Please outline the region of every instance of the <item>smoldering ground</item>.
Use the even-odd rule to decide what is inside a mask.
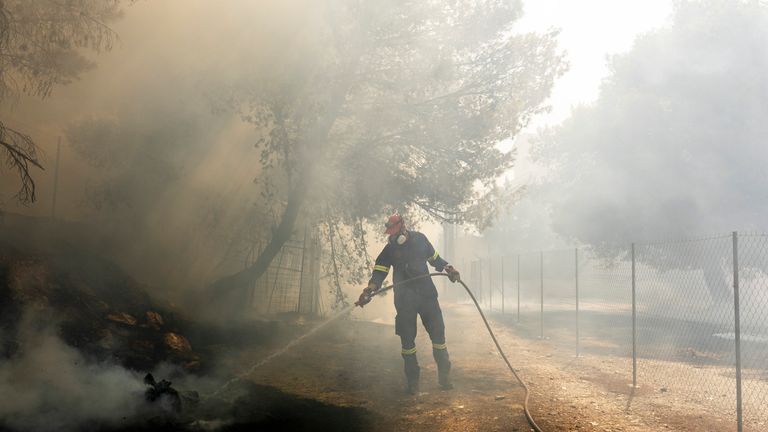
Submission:
[[[0,408],[0,426],[15,431],[148,430],[217,430],[235,423],[259,424],[265,418],[257,413],[279,410],[289,411],[294,398],[272,388],[237,382],[228,388],[227,399],[207,397],[223,385],[224,379],[194,377],[174,365],[160,364],[152,372],[154,376],[171,379],[175,390],[182,393],[182,412],[174,411],[172,400],[162,398],[153,402],[147,400],[144,373],[127,369],[108,361],[97,361],[84,356],[76,349],[62,341],[49,317],[33,312],[25,313],[14,339],[19,341],[15,354],[3,362],[0,368],[0,395],[4,402]],[[258,409],[254,416],[247,413],[252,409]],[[201,402],[198,391],[206,393]]]
[[[209,359],[217,364],[216,370],[207,370],[205,375],[192,374],[171,363],[158,363],[151,371],[156,380],[169,379],[173,390],[156,400],[148,400],[145,372],[126,368],[110,360],[99,360],[84,353],[61,340],[58,323],[52,322],[50,312],[26,311],[15,332],[3,332],[0,342],[14,344],[13,352],[0,367],[0,394],[5,402],[0,410],[0,428],[14,431],[149,430],[238,430],[243,427],[255,427],[265,431],[283,427],[289,430],[316,430],[319,424],[325,430],[368,430],[373,416],[362,408],[345,408],[288,393],[268,385],[258,384],[259,379],[251,376],[269,352],[281,352],[280,347],[308,330],[314,323],[283,331],[271,330],[281,338],[267,345],[239,342],[231,338],[221,338],[217,343],[222,359]],[[321,339],[338,339],[339,327],[320,335]],[[170,393],[179,394],[180,409],[176,409]],[[251,332],[250,336],[258,341],[258,332]],[[281,361],[275,360],[268,366],[272,368]]]
[[[313,415],[336,419],[334,407],[286,394],[272,387],[252,384],[249,379],[230,381],[314,325],[312,321],[297,323],[269,321],[243,322],[220,320],[218,324],[186,320],[161,302],[151,300],[144,288],[104,258],[88,253],[57,236],[24,237],[23,230],[7,230],[20,221],[13,221],[11,227],[0,228],[0,307],[2,366],[0,370],[0,395],[7,401],[0,412],[0,428],[22,431],[37,430],[190,430],[227,428],[236,425],[263,425],[277,420],[311,425]],[[169,397],[178,392],[182,410],[174,409],[174,399],[161,397],[159,401],[148,401],[144,375],[150,371],[157,381],[170,379],[173,391],[165,394]],[[292,415],[298,410],[307,415]]]
[[[116,426],[140,412],[144,407],[142,395],[144,390],[140,374],[106,363],[95,363],[87,360],[74,348],[64,343],[58,336],[56,326],[51,323],[49,317],[28,311],[24,316],[17,331],[19,344],[14,355],[0,364],[0,395],[4,403],[0,407],[0,422],[12,430],[34,430],[47,431]],[[11,336],[6,333],[0,336],[5,339]]]

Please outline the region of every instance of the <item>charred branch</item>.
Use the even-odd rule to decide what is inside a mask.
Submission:
[[[0,149],[4,154],[6,167],[11,170],[16,172],[22,185],[14,197],[22,204],[28,205],[36,201],[36,185],[34,179],[31,174],[33,167],[44,169],[38,160],[37,151],[37,147],[30,136],[7,127],[0,121]]]

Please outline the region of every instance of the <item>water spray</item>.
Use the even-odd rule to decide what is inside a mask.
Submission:
[[[240,374],[224,383],[219,389],[207,396],[216,397],[221,398],[219,394],[228,388],[232,384],[245,379],[254,373],[257,369],[285,353],[295,346],[299,344],[306,339],[350,312],[356,305],[349,305],[344,308],[331,317],[311,329],[299,337],[293,340],[285,346],[269,355],[253,365],[245,372]]]
[[[252,374],[259,368],[274,359],[278,357],[327,326],[329,324],[336,321],[351,311],[356,305],[351,305],[344,308],[325,321],[319,324],[301,336],[295,339],[279,350],[274,352],[253,365],[245,372],[229,380],[221,387],[208,397],[220,397],[218,395],[234,383],[245,379]],[[541,432],[541,430],[534,420],[528,408],[528,404],[530,392],[528,387],[518,374],[511,364],[491,328],[489,323],[478,302],[468,286],[460,279],[456,280],[461,284],[474,303],[484,323],[486,328],[503,360],[516,379],[523,388],[525,392],[523,408],[527,420],[533,429],[537,432]],[[445,273],[429,273],[388,285],[372,293],[371,297],[382,295],[388,291],[399,285],[429,277],[442,276],[448,277],[449,275]]]

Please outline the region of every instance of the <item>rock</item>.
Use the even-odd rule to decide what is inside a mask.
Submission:
[[[139,321],[131,315],[127,313],[121,312],[114,312],[107,315],[107,319],[111,321],[117,322],[132,326],[136,325]]]
[[[26,237],[15,238],[13,231],[3,231],[0,225],[0,323],[3,333],[0,343],[0,356],[13,356],[19,348],[18,339],[22,337],[19,328],[24,312],[31,312],[42,318],[50,317],[62,341],[95,361],[116,361],[123,367],[140,371],[151,370],[161,363],[171,363],[194,369],[201,368],[201,359],[192,349],[190,342],[182,335],[190,328],[188,323],[179,319],[165,304],[152,302],[145,287],[133,279],[116,265],[104,257],[68,244],[53,242],[40,245],[29,243]],[[174,329],[170,336],[167,329]]]
[[[164,334],[164,340],[167,346],[173,350],[184,353],[193,351],[191,345],[185,337],[178,334],[171,332],[169,332]]]
[[[503,400],[507,397],[502,395],[499,395],[495,396],[495,398],[496,401]]]
[[[152,311],[147,311],[145,315],[146,315],[147,322],[149,326],[156,329],[160,329],[164,324],[163,318],[159,313]]]

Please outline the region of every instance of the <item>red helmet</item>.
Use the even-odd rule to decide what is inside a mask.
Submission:
[[[390,216],[385,224],[386,229],[385,234],[389,235],[393,235],[399,232],[401,228],[404,224],[403,218],[398,214],[394,214]]]

